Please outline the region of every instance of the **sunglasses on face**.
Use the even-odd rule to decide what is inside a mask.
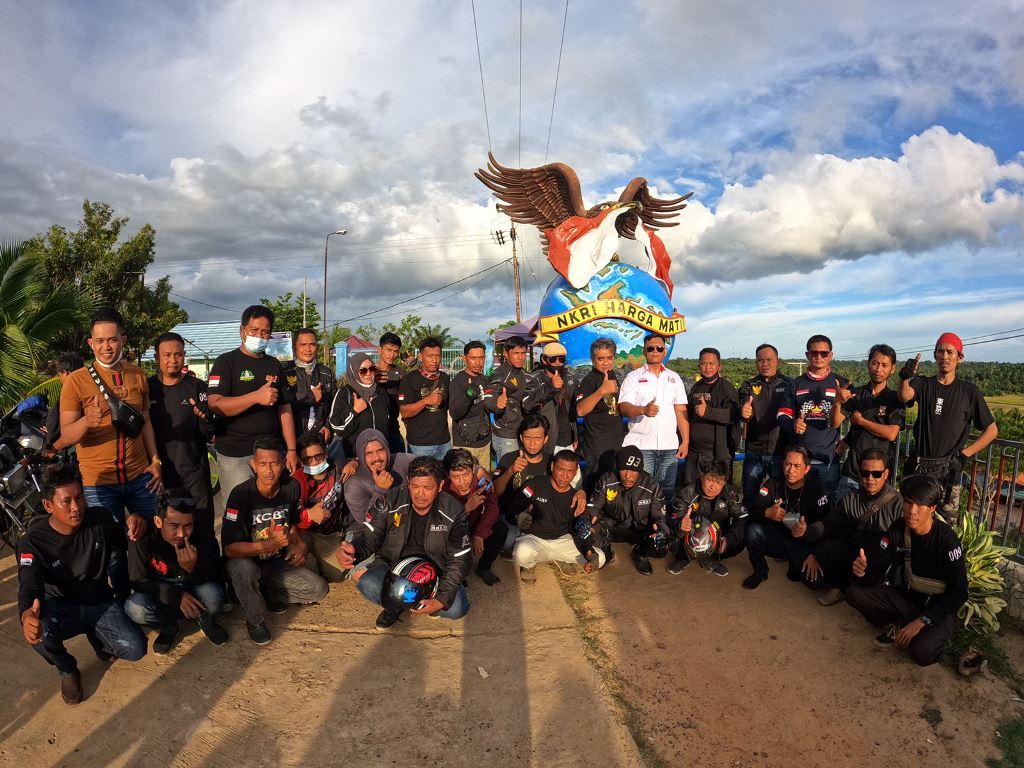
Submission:
[[[886,470],[874,470],[860,469],[860,476],[865,479],[871,477],[869,478],[880,479],[883,475]]]
[[[805,353],[810,357],[827,357],[831,352],[827,350],[809,350]]]
[[[365,374],[372,373],[378,370],[377,366],[372,365],[367,367],[360,367],[357,371],[361,374]]]
[[[555,355],[551,356],[546,356],[547,360],[552,363],[565,363],[567,358],[566,359],[566,355]]]
[[[318,454],[303,456],[301,459],[302,463],[308,465],[317,464],[322,462],[326,457],[325,453],[316,453]]]
[[[645,352],[662,352],[666,349],[664,346],[656,345],[649,345],[645,347]]]

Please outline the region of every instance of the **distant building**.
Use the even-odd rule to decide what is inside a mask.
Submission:
[[[185,341],[185,353],[189,369],[202,379],[206,379],[215,359],[220,355],[239,347],[241,342],[239,333],[240,325],[238,320],[222,322],[183,323],[176,326],[170,330],[180,335]],[[143,362],[155,362],[155,350],[151,348],[145,351],[141,358]]]

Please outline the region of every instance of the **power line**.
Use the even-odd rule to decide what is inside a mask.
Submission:
[[[484,112],[488,143],[488,150],[492,151],[492,144],[489,126],[489,120],[484,82],[484,78],[482,64],[482,56],[480,46],[475,6],[475,0],[471,0],[472,13],[477,52]]]
[[[208,267],[203,265],[191,271],[203,273],[220,272],[247,272],[270,271],[294,271],[303,269],[301,264],[289,264],[285,265],[230,266],[220,266]],[[464,259],[455,259],[407,261],[365,262],[360,263],[346,262],[344,267],[357,266],[387,266],[399,264],[446,264],[468,262],[476,262],[500,261],[504,259],[487,259],[468,258]]]
[[[195,299],[191,297],[186,296],[170,291],[169,290],[169,295],[198,304],[212,308],[237,314],[241,314],[241,310],[233,309]]]
[[[1003,335],[1006,334],[1014,334],[1015,332],[1024,331],[1024,328],[1017,328],[1013,329],[1008,329],[996,332],[963,338],[964,346],[974,345],[1009,339],[1018,338],[1024,335],[1019,333],[1015,335]],[[917,347],[908,347],[895,350],[897,354],[923,352],[931,350],[933,348],[932,344],[925,343]],[[986,338],[992,336],[1000,336],[1000,338]]]
[[[548,159],[555,107],[560,70],[565,37],[569,4],[569,0],[566,0],[561,37],[558,60],[556,68],[556,75],[554,85],[551,110],[545,153],[544,163],[546,164]]]

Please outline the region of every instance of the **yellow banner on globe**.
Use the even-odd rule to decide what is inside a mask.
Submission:
[[[574,328],[594,320],[613,318],[626,320],[650,331],[670,336],[686,331],[685,316],[678,314],[666,316],[647,309],[629,300],[613,299],[599,299],[556,314],[540,318],[540,330],[543,335],[554,334]]]

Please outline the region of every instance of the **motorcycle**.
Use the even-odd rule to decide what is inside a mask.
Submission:
[[[0,420],[0,541],[14,549],[34,516],[46,514],[42,504],[42,467],[48,460],[44,452],[45,434],[43,427],[45,416],[45,401],[37,402],[29,398]]]

